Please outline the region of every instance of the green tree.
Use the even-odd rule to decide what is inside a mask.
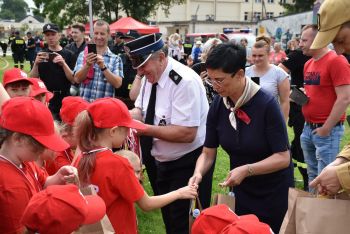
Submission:
[[[17,21],[18,21],[24,18],[27,14],[28,8],[29,10],[27,3],[23,0],[3,0],[2,2],[0,14],[0,18],[3,19],[14,19]]]
[[[315,0],[293,0],[293,2],[292,4],[286,3],[280,3],[286,10],[286,14],[298,13],[312,10],[313,6]]]
[[[160,7],[166,12],[168,12],[169,7],[173,4],[185,2],[182,0],[146,0],[148,1],[140,0],[101,0],[99,1],[93,1],[93,14],[99,18],[103,19],[110,23],[118,19],[118,14],[120,10],[124,10],[128,16],[130,16],[134,18],[145,22],[148,17]],[[74,0],[70,1],[64,0],[34,0],[35,6],[43,11],[37,10],[33,13],[37,15],[47,16],[51,22],[58,23],[61,27],[67,25],[73,22],[87,22],[89,18],[88,13],[88,0]]]

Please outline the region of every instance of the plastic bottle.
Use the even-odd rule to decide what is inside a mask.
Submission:
[[[193,217],[196,218],[200,215],[200,210],[198,209],[194,209],[193,212]]]

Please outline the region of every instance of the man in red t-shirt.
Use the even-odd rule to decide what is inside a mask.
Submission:
[[[350,101],[350,68],[348,62],[343,56],[339,56],[334,52],[325,47],[315,50],[311,50],[310,47],[317,31],[316,26],[307,26],[303,28],[301,39],[300,47],[305,55],[309,55],[313,57],[304,65],[304,86],[306,94],[309,98],[308,104],[304,105],[302,110],[306,123],[301,138],[301,144],[308,169],[309,182],[311,181],[330,163],[334,160],[339,151],[339,144],[344,132],[344,128],[343,124],[345,117],[345,111]]]

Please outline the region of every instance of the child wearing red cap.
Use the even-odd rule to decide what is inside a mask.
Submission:
[[[5,89],[11,98],[16,97],[25,96],[29,96],[30,92],[30,86],[32,83],[25,72],[18,68],[13,68],[5,71],[3,75],[3,85]]]
[[[20,222],[21,216],[31,197],[43,188],[53,184],[62,184],[75,178],[74,168],[69,166],[61,168],[54,176],[47,177],[34,162],[43,151],[46,148],[56,151],[61,151],[68,147],[67,143],[55,133],[54,129],[53,118],[48,108],[38,101],[28,97],[17,97],[9,100],[2,105],[2,112],[0,118],[0,204],[0,227],[1,233],[16,233],[21,232],[23,227]]]
[[[59,131],[61,136],[69,145],[69,147],[63,151],[59,152],[55,152],[55,157],[51,160],[47,160],[45,167],[49,175],[55,174],[62,166],[67,165],[71,165],[74,157],[74,151],[77,146],[77,141],[73,134],[73,126],[76,116],[82,111],[86,109],[89,103],[82,98],[77,96],[71,96],[65,97],[62,101],[62,106],[60,110],[60,115],[62,122],[59,127]]]
[[[27,229],[29,233],[54,234],[69,234],[78,229],[82,225],[95,223],[103,218],[106,212],[106,207],[104,202],[98,195],[93,195],[83,196],[76,185],[68,184],[70,185],[53,185],[33,196],[24,212],[21,222]]]
[[[210,207],[202,211],[198,217],[195,220],[192,226],[191,231],[192,234],[256,234],[269,234],[273,233],[268,224],[259,221],[259,219],[254,215],[245,215],[239,216],[234,213],[228,206],[224,204],[214,206]]]
[[[120,147],[124,141],[130,128],[139,129],[144,129],[145,125],[132,119],[126,105],[120,100],[113,98],[101,98],[90,104],[87,109],[79,114],[76,120],[75,131],[75,135],[78,140],[78,145],[82,153],[78,166],[79,177],[81,183],[94,185],[97,190],[99,195],[104,199],[107,207],[107,214],[117,234],[118,233],[126,233],[130,234],[137,233],[135,208],[133,203],[136,202],[140,208],[146,211],[162,207],[178,199],[193,199],[197,194],[197,186],[191,187],[187,186],[164,195],[149,197],[140,184],[134,174],[134,172],[127,159],[114,154],[111,149]]]
[[[30,95],[30,97],[32,97],[37,100],[47,105],[47,107],[49,102],[53,97],[53,93],[52,93],[49,91],[47,89],[43,81],[37,78],[30,78],[30,80],[32,83]]]

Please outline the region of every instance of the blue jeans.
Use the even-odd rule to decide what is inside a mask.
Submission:
[[[315,129],[311,129],[309,125],[305,124],[303,131],[301,135],[301,145],[307,166],[307,170],[309,181],[310,182],[319,175],[324,168],[333,161],[335,160],[336,156],[339,152],[340,148],[340,142],[342,137],[344,133],[344,126],[342,125],[333,127],[331,131],[329,136],[320,136],[311,132]]]

